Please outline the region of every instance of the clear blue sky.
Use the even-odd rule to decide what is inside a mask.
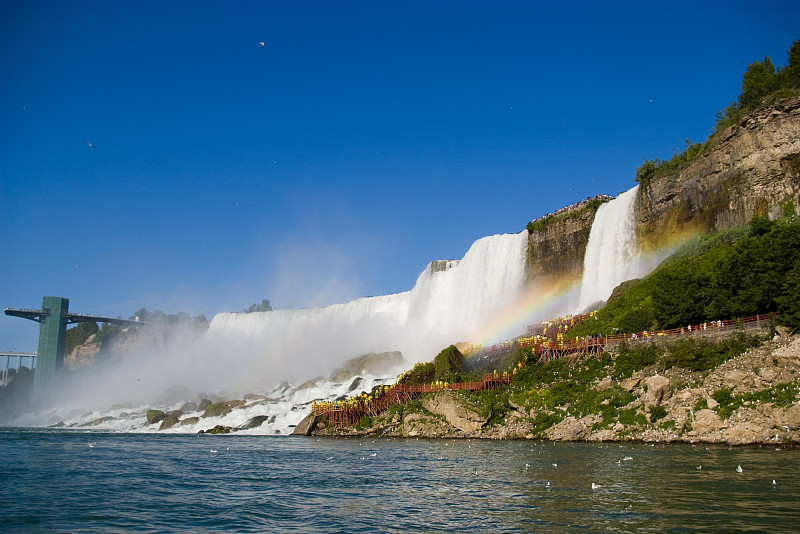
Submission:
[[[520,231],[533,218],[596,193],[616,194],[633,186],[635,169],[644,159],[667,158],[688,139],[705,140],[717,112],[737,97],[746,65],[767,55],[783,66],[789,46],[800,36],[800,6],[796,1],[664,3],[399,1],[337,2],[123,2],[53,2],[5,0],[0,13],[0,307],[39,307],[44,294],[70,298],[70,311],[128,317],[141,307],[211,317],[219,311],[239,311],[266,297],[277,307],[302,307],[409,290],[429,260],[462,257],[474,240],[487,235]],[[36,351],[38,327],[29,320],[0,316],[0,350]]]

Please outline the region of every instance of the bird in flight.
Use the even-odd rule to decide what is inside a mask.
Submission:
[[[83,142],[87,144],[89,148],[95,148],[95,146],[93,144],[88,141],[85,141]]]
[[[260,46],[260,48],[263,48],[265,45],[265,43],[263,42],[259,42]]]

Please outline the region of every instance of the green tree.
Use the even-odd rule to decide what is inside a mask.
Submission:
[[[442,351],[434,358],[435,380],[448,380],[452,378],[456,375],[460,376],[464,369],[465,360],[463,355],[453,344]]]
[[[248,308],[244,310],[244,313],[263,312],[272,311],[273,309],[268,299],[263,299],[261,303],[252,305]]]
[[[776,75],[775,67],[767,55],[762,62],[756,61],[748,65],[747,69],[743,76],[742,87],[742,91],[739,98],[739,104],[742,109],[754,109],[761,103],[764,98],[779,88],[779,81]]]

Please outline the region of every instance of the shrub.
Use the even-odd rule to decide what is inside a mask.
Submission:
[[[666,409],[662,406],[651,406],[649,410],[651,422],[655,422],[665,417],[667,413]]]

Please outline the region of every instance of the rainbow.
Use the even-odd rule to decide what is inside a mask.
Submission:
[[[475,335],[475,344],[486,345],[496,342],[509,339],[523,334],[527,325],[555,316],[562,315],[568,312],[570,305],[576,301],[577,293],[580,287],[580,280],[564,279],[555,282],[532,284],[524,289],[521,296],[511,305],[484,326],[482,330]]]

